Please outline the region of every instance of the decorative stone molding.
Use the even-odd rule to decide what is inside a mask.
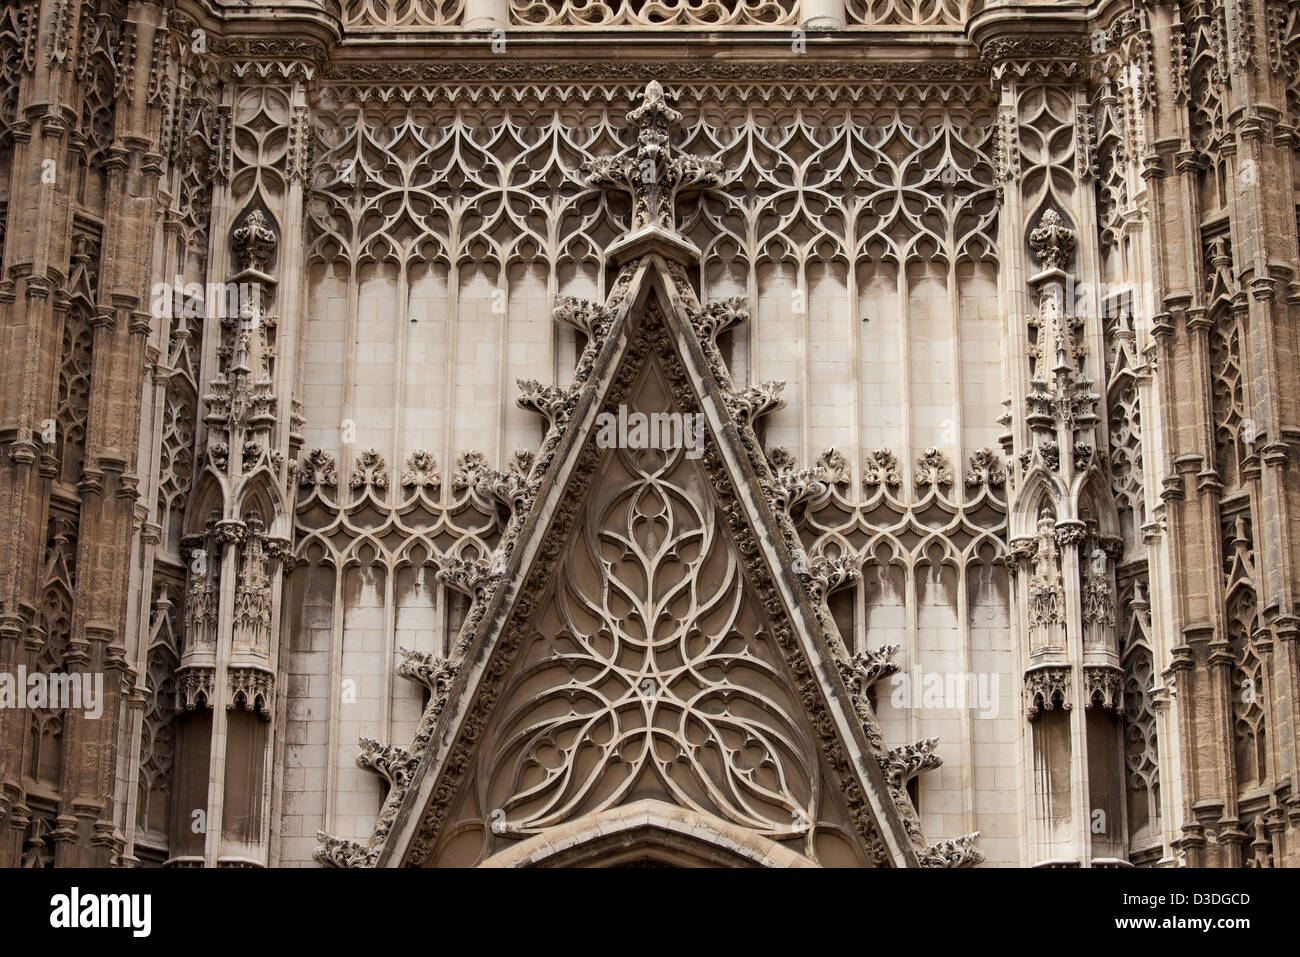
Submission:
[[[852,698],[856,701],[861,696],[865,696],[867,692],[874,684],[898,672],[900,667],[893,659],[901,645],[886,645],[878,648],[858,653],[849,661],[838,661],[839,670]]]
[[[625,192],[632,198],[633,210],[630,231],[632,236],[652,228],[676,235],[675,202],[679,192],[692,187],[712,187],[720,184],[721,162],[684,153],[671,144],[681,114],[670,105],[670,98],[658,81],[651,81],[637,99],[637,104],[626,116],[628,122],[636,128],[636,147],[613,157],[598,157],[587,162],[583,168],[589,185],[617,189]],[[609,252],[612,256],[620,248],[617,243]]]
[[[818,465],[814,467],[798,470],[792,468],[779,472],[774,483],[762,483],[765,491],[773,507],[787,514],[798,504],[816,501],[824,497],[829,491],[826,470]]]
[[[399,653],[404,657],[397,667],[397,674],[402,677],[419,682],[430,691],[431,699],[429,707],[441,710],[459,669],[459,665],[453,663],[446,658],[405,648],[399,648]]]
[[[703,6],[683,0],[660,0],[651,8],[626,0],[601,0],[595,4],[571,0],[509,0],[511,22],[522,26],[560,28],[564,26],[619,27],[626,26],[664,28],[670,25],[681,27],[731,27],[762,26],[766,27],[795,26],[799,23],[800,0],[720,0]]]
[[[777,446],[768,449],[766,456],[773,473],[778,475],[793,470],[797,464],[793,454],[787,447]]]
[[[267,558],[264,551],[265,534],[262,522],[257,516],[251,516],[247,521],[240,551],[240,560],[234,604],[235,628],[244,630],[243,639],[266,654],[267,644],[272,615],[271,581],[266,568]]]
[[[176,710],[184,712],[192,711],[201,707],[212,708],[215,682],[215,666],[185,666],[177,672],[176,691]]]
[[[351,473],[349,484],[353,490],[367,490],[372,489],[383,493],[388,487],[387,465],[383,455],[373,448],[369,448],[359,453],[356,459],[356,466]]]
[[[485,455],[479,450],[468,450],[458,455],[455,472],[453,474],[453,489],[458,492],[473,488],[477,480],[477,475],[481,469],[487,468]]]
[[[339,838],[318,830],[315,835],[320,843],[313,853],[313,858],[322,865],[339,868],[362,868],[373,867],[378,857],[378,848],[372,849],[357,841]]]
[[[488,563],[482,560],[472,561],[454,558],[444,560],[436,577],[439,582],[453,587],[472,598],[471,607],[462,625],[456,648],[457,656],[462,653],[483,619],[487,600],[502,577],[501,571],[489,570]]]
[[[847,459],[841,451],[832,447],[822,451],[817,457],[816,464],[826,471],[827,482],[833,486],[838,487],[847,486],[851,478],[851,470]]]
[[[980,832],[975,832],[955,838],[939,841],[929,846],[921,856],[922,867],[949,868],[977,866],[985,860],[984,854],[974,846]]]
[[[1082,521],[1064,520],[1055,525],[1053,533],[1056,544],[1062,548],[1080,544],[1086,541],[1088,537],[1088,528]]]
[[[1029,233],[1029,244],[1034,251],[1041,267],[1046,270],[1063,270],[1067,268],[1076,243],[1074,231],[1067,224],[1059,212],[1053,208],[1048,208],[1039,219],[1038,226]]]
[[[863,84],[890,83],[893,96],[932,95],[937,101],[964,100],[985,95],[989,77],[989,66],[979,63],[805,58],[802,62],[778,61],[730,61],[714,62],[670,61],[662,59],[655,60],[613,59],[597,62],[442,62],[438,61],[371,63],[357,61],[331,63],[323,70],[323,78],[373,87],[377,84],[492,84],[623,84],[635,90],[647,75],[656,75],[679,90],[689,86],[695,100],[706,94],[704,87],[721,83],[756,84],[755,94],[765,102],[790,98],[799,84],[832,84],[845,87],[846,94],[863,96]]]
[[[835,558],[820,558],[812,565],[807,583],[811,593],[818,602],[823,601],[834,591],[853,585],[861,580],[861,571],[856,565],[852,556],[842,555]]]
[[[709,302],[698,308],[688,308],[686,314],[701,342],[708,342],[716,347],[717,337],[726,331],[749,320],[745,297],[738,296],[719,301]]]
[[[356,758],[357,767],[372,771],[384,777],[390,787],[405,789],[418,762],[418,756],[414,756],[407,748],[391,745],[383,745],[371,738],[363,737],[358,740],[362,751]]]
[[[492,584],[492,576],[487,562],[481,559],[472,561],[458,558],[443,559],[437,575],[439,581],[456,589],[471,598],[483,597]]]
[[[241,271],[250,270],[265,274],[277,247],[278,239],[265,214],[261,209],[252,209],[244,219],[241,226],[232,231],[231,240],[238,267]]]
[[[602,338],[612,318],[609,310],[603,305],[570,296],[558,296],[553,311],[553,318],[580,331],[590,340],[598,340]]]
[[[517,383],[520,393],[516,404],[521,408],[537,412],[547,420],[549,430],[563,427],[576,405],[579,394],[579,390],[571,388],[567,389],[552,385],[545,386],[536,380],[518,379]]]
[[[1040,458],[1044,466],[1048,469],[1054,472],[1060,472],[1060,450],[1057,442],[1049,439],[1040,443],[1038,447]]]
[[[1085,41],[1080,37],[1047,33],[1024,36],[1003,36],[979,43],[980,59],[989,65],[996,84],[1010,78],[1032,81],[1057,82],[1076,79],[1084,74],[1088,62]]]
[[[1054,520],[1045,513],[1039,517],[1033,551],[1033,572],[1028,584],[1028,609],[1031,657],[1050,649],[1064,650],[1066,603],[1065,587],[1060,564],[1060,545]]]
[[[527,472],[522,470],[522,465],[519,459],[515,459],[510,468],[504,472],[484,465],[477,468],[474,474],[473,488],[478,493],[507,507],[514,514],[518,514],[525,510],[536,491],[537,486],[529,481]]]
[[[740,422],[752,427],[765,415],[783,408],[787,402],[781,394],[786,386],[784,381],[771,380],[737,391],[724,391],[723,397],[729,411]]]
[[[932,447],[924,450],[917,460],[917,471],[915,477],[915,483],[918,494],[923,494],[926,489],[941,491],[952,485],[953,473],[947,455],[938,449]]]
[[[967,488],[975,489],[984,488],[1002,488],[1006,481],[1006,473],[998,454],[991,449],[983,448],[971,454],[965,481]]]

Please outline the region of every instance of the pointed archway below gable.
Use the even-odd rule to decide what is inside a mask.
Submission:
[[[731,824],[714,816],[651,800],[644,800],[583,817],[555,831],[520,842],[483,862],[482,867],[729,867],[814,867],[813,861],[750,830]]]

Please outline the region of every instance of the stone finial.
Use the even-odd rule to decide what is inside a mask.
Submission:
[[[863,479],[864,489],[870,493],[882,487],[896,489],[901,485],[902,479],[897,456],[893,451],[886,447],[869,452],[865,457]]]
[[[441,487],[441,474],[435,457],[427,450],[418,449],[410,454],[401,476],[401,484],[403,488],[417,490],[426,489],[435,492]]]
[[[350,488],[358,490],[372,487],[380,491],[386,490],[388,486],[388,478],[386,472],[387,465],[383,456],[376,449],[370,448],[359,453],[356,460],[356,466],[353,470],[350,477]]]
[[[1004,487],[1006,480],[1006,472],[997,453],[987,447],[977,450],[971,454],[965,483],[968,488],[977,489],[982,487],[995,488]]]
[[[917,460],[917,470],[915,481],[918,493],[922,493],[929,488],[941,490],[953,484],[953,472],[946,455],[939,449],[931,447],[926,449]]]
[[[297,473],[299,486],[305,488],[337,488],[337,474],[334,458],[323,450],[317,448],[311,450],[299,466]]]
[[[984,854],[974,845],[980,833],[976,831],[956,838],[943,840],[929,846],[918,856],[923,867],[938,868],[953,868],[974,866],[984,862]]]
[[[625,117],[637,130],[636,145],[612,157],[601,157],[590,160],[582,166],[589,185],[623,191],[632,198],[633,208],[631,234],[653,229],[676,235],[675,200],[681,191],[690,187],[712,187],[720,184],[721,162],[688,154],[672,146],[672,138],[682,115],[671,106],[671,97],[657,81],[651,81],[637,99],[637,104]]]
[[[838,486],[847,485],[852,477],[847,459],[841,451],[834,447],[831,447],[822,451],[816,460],[816,464],[826,469],[829,482],[833,485]]]

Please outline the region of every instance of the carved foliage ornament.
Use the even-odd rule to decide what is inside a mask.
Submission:
[[[241,270],[249,269],[265,273],[276,249],[277,237],[264,212],[259,209],[254,209],[244,219],[242,225],[235,229],[230,236],[238,265]]]

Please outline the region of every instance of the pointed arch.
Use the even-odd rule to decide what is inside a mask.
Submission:
[[[512,867],[606,867],[635,866],[647,862],[667,866],[778,867],[814,867],[814,862],[783,845],[712,815],[648,799],[580,818],[556,832],[523,841],[487,859],[479,866],[491,868]]]

